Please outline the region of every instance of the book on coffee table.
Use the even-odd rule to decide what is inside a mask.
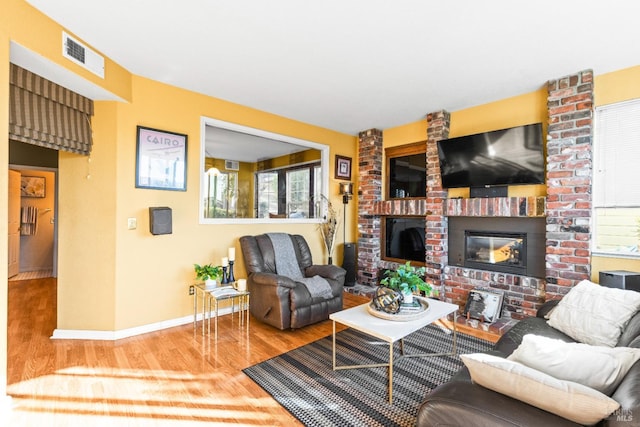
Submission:
[[[420,302],[414,299],[413,302],[409,303],[401,303],[400,307],[400,311],[403,312],[419,312],[424,310],[424,308]]]

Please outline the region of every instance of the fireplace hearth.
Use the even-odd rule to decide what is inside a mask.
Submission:
[[[449,217],[449,265],[540,278],[545,278],[545,218],[540,218]]]

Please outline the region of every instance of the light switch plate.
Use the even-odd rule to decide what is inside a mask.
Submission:
[[[133,230],[137,228],[137,219],[135,218],[128,218],[128,228],[129,230]]]

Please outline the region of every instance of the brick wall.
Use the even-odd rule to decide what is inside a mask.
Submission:
[[[546,280],[547,299],[559,298],[581,280],[590,278],[591,200],[592,174],[593,95],[593,71],[587,70],[576,74],[548,82],[548,103],[549,119],[547,150],[547,244],[546,261],[547,265]]]
[[[446,217],[444,213],[444,204],[449,193],[442,187],[438,154],[437,141],[448,138],[450,126],[450,114],[443,110],[427,114],[427,149],[426,153],[427,169],[427,184],[426,201],[428,214],[426,220],[426,267],[427,277],[440,289],[440,294],[447,298],[442,275],[443,269],[448,264],[448,236],[447,232],[448,226]]]
[[[404,206],[402,201],[382,202],[382,132],[376,129],[359,133],[360,196],[359,200],[358,283],[377,286],[377,273],[381,265],[387,265],[380,261],[380,216],[388,213],[399,214],[407,210],[412,212],[426,210],[426,261],[428,277],[440,288],[441,298],[463,306],[469,290],[475,287],[493,287],[505,291],[505,314],[514,318],[533,315],[541,303],[546,300],[560,297],[579,281],[590,277],[591,199],[592,173],[593,91],[593,72],[589,70],[548,82],[547,191],[547,198],[503,198],[456,201],[447,200],[448,192],[442,188],[436,141],[449,137],[450,115],[446,110],[427,114],[427,194],[425,204]],[[547,216],[546,280],[447,266],[447,215],[492,216],[497,214],[507,216]]]
[[[358,157],[359,169],[358,192],[358,262],[357,281],[362,285],[377,286],[378,266],[380,259],[380,234],[381,228],[380,217],[374,213],[376,203],[382,199],[382,178],[383,144],[382,131],[375,129],[359,132]]]
[[[531,277],[452,266],[445,266],[443,278],[446,300],[464,307],[470,290],[477,288],[486,288],[502,292],[504,296],[502,314],[504,318],[519,319],[528,316],[534,316],[537,310],[545,300],[545,280]],[[484,218],[493,217],[525,218],[544,217],[545,197],[505,197],[497,198],[450,199],[445,202],[444,215],[448,217],[458,216]]]

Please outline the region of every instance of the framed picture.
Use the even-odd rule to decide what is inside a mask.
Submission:
[[[335,178],[338,179],[351,180],[351,168],[352,160],[351,158],[338,155],[336,155],[335,172]]]
[[[503,298],[503,293],[480,289],[470,291],[463,313],[465,317],[470,318],[477,319],[487,323],[493,323],[500,317],[501,313]]]
[[[45,177],[21,176],[21,197],[41,198],[45,198],[46,194],[46,181]]]
[[[186,191],[186,171],[187,135],[144,127],[137,125],[136,172],[135,188],[142,188],[181,191]]]

